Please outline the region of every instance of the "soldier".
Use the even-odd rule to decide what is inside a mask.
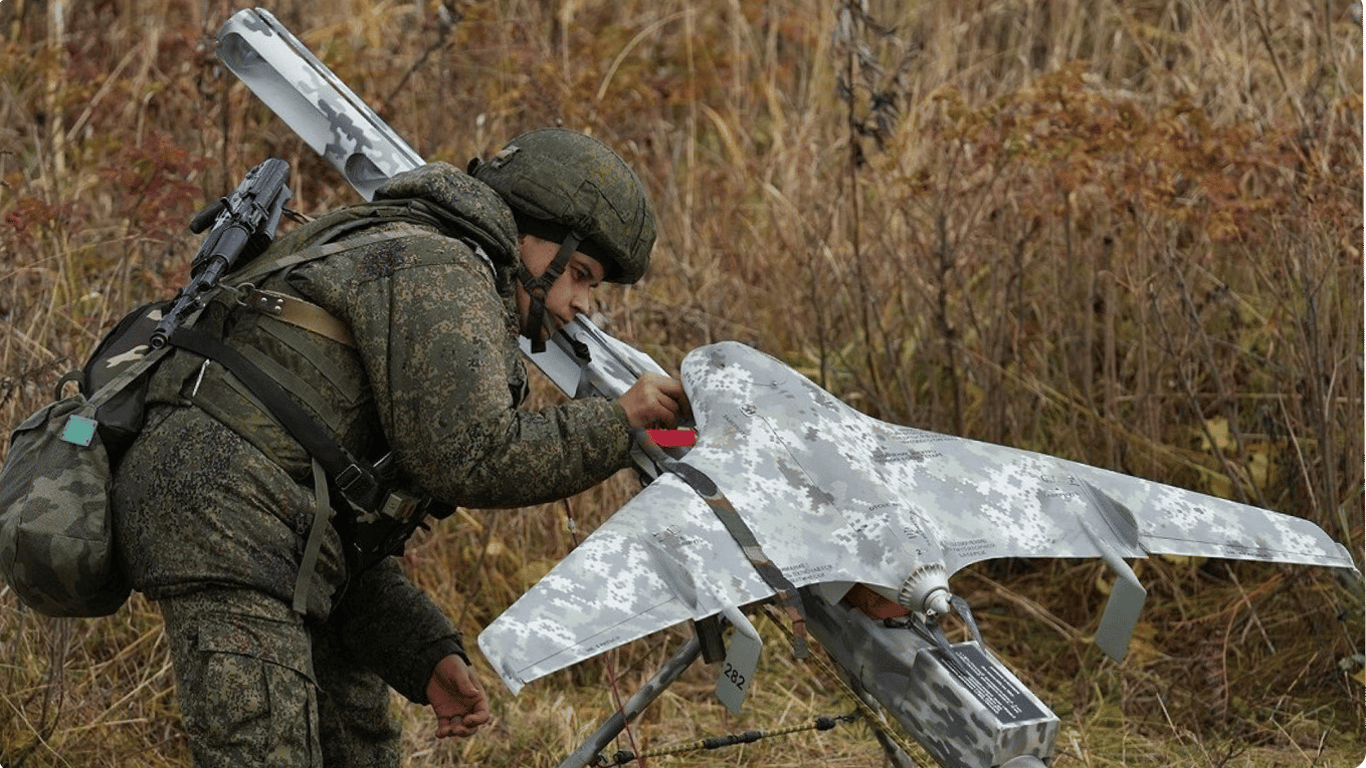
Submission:
[[[439,162],[393,178],[367,203],[334,212],[293,231],[239,272],[235,299],[213,303],[199,323],[268,373],[353,455],[373,460],[392,452],[404,487],[450,506],[517,507],[577,494],[628,465],[631,429],[673,425],[689,404],[678,381],[648,374],[618,400],[582,399],[536,411],[522,409],[528,382],[516,334],[542,345],[554,327],[589,309],[591,290],[602,281],[633,283],[645,272],[655,237],[654,215],[638,177],[608,148],[584,134],[549,128],[519,136],[486,163],[471,162],[469,175]],[[488,704],[452,624],[401,572],[393,557],[365,568],[347,553],[360,524],[350,509],[325,520],[320,467],[222,365],[179,349],[158,368],[149,385],[147,425],[118,468],[114,501],[120,558],[133,585],[160,605],[173,658],[184,725],[197,766],[398,766],[398,726],[388,707],[388,687],[436,711],[439,736],[468,736],[489,719]]]

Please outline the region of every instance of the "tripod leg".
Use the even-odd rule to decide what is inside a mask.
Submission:
[[[696,633],[683,648],[661,667],[659,671],[626,701],[618,711],[612,715],[569,756],[557,768],[582,768],[596,764],[601,751],[623,731],[627,723],[636,717],[678,679],[700,654],[701,644]]]

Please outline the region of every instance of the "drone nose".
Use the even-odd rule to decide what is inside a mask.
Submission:
[[[903,583],[897,601],[910,610],[936,616],[947,614],[950,610],[952,596],[949,590],[945,566],[941,563],[923,564],[910,574]]]
[[[925,598],[924,603],[925,613],[935,616],[942,616],[947,614],[950,610],[950,594],[947,590],[941,589],[937,589]]]

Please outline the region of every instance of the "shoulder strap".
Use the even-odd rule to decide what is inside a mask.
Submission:
[[[256,397],[264,404],[285,430],[318,462],[347,501],[364,510],[371,511],[378,509],[385,497],[385,489],[373,467],[355,458],[289,396],[283,387],[238,351],[210,335],[182,327],[169,338],[169,344],[217,362],[234,375]]]
[[[267,314],[283,322],[301,327],[349,347],[355,347],[355,343],[346,324],[316,304],[288,295],[256,288],[254,281],[273,273],[344,251],[378,242],[409,236],[421,231],[417,225],[409,222],[401,222],[399,226],[350,238],[343,243],[334,240],[361,225],[374,225],[374,220],[353,221],[343,223],[324,233],[315,243],[292,251],[279,258],[266,259],[251,265],[230,277],[232,291],[237,293],[239,302],[251,310]]]
[[[239,296],[239,300],[249,309],[268,315],[282,322],[300,327],[353,349],[356,345],[348,326],[341,320],[317,305],[299,298],[276,292],[254,288]]]
[[[231,276],[232,283],[239,286],[256,280],[269,274],[360,246],[411,235],[420,229],[413,223],[404,227],[360,235],[349,239],[344,242],[335,242],[333,238],[339,237],[360,225],[372,225],[376,223],[372,221],[347,222],[355,226],[341,226],[338,233],[329,233],[324,240],[286,254],[279,258],[264,260],[250,265],[242,271]]]
[[[368,214],[344,219],[312,236],[309,244],[273,258],[257,259],[226,279],[234,285],[242,285],[278,271],[359,246],[410,235],[418,231],[421,224],[441,229],[440,221],[411,205],[389,205],[372,209]],[[340,238],[356,230],[387,223],[400,223],[408,226],[363,234],[349,239],[344,243],[335,242]]]
[[[256,288],[252,282],[265,275],[358,247],[413,235],[422,231],[418,225],[410,222],[400,222],[398,226],[349,238],[343,242],[329,240],[341,234],[327,233],[318,242],[292,252],[280,259],[271,259],[232,276],[233,290],[238,291],[238,301],[250,309],[270,315],[280,321],[301,327],[349,347],[355,347],[355,342],[346,324],[320,307],[305,300],[276,292]],[[477,241],[461,238],[490,270],[496,274],[495,266],[484,248]]]

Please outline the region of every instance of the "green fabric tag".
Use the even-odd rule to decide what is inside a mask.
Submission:
[[[77,414],[73,414],[67,419],[60,438],[66,442],[84,447],[89,447],[93,441],[99,423],[93,419]]]

